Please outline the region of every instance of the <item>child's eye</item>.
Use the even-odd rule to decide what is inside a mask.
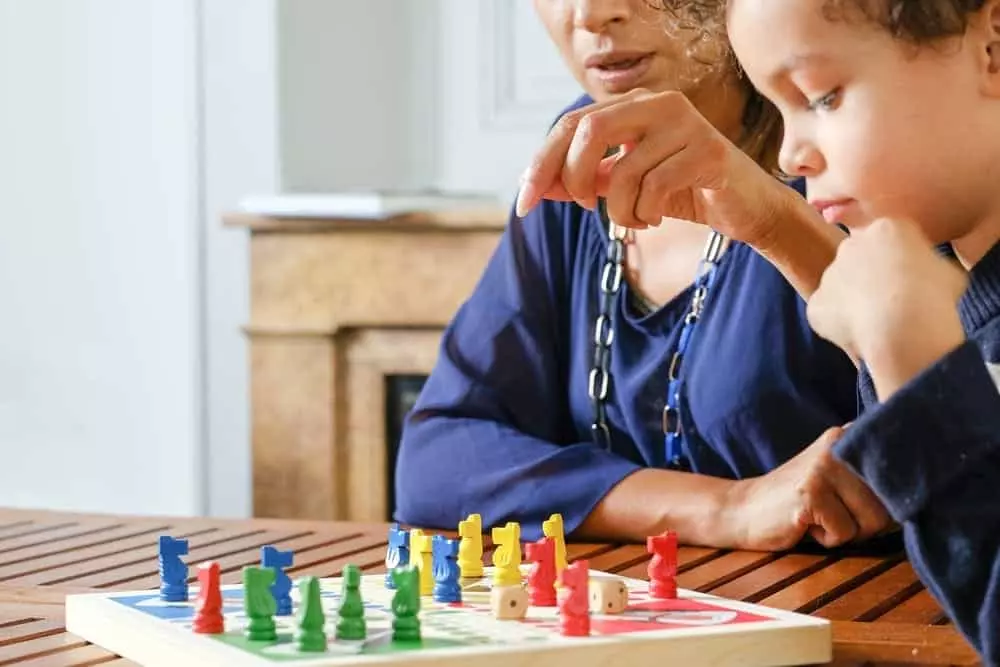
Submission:
[[[809,102],[808,106],[811,111],[820,110],[831,111],[835,108],[840,97],[841,89],[838,87],[821,97]]]

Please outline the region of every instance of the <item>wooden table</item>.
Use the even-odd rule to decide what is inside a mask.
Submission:
[[[211,558],[220,561],[224,583],[239,583],[242,566],[258,563],[261,545],[272,544],[296,552],[292,575],[336,576],[348,562],[374,573],[384,569],[387,526],[380,524],[255,519],[237,520],[111,516],[8,510],[0,510],[0,665],[127,665],[131,663],[67,633],[62,626],[64,595],[89,590],[155,588],[159,584],[156,539],[162,533],[191,539],[190,563]],[[876,664],[978,665],[975,653],[942,616],[941,610],[900,555],[833,555],[821,553],[776,554],[681,548],[679,586],[822,617],[833,620],[836,664],[840,666]],[[572,544],[567,546],[570,559],[588,557],[592,567],[644,579],[647,556],[642,545]]]

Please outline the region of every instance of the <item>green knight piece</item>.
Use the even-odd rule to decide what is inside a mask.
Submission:
[[[327,650],[327,637],[324,631],[325,617],[322,601],[320,582],[316,576],[307,576],[300,579],[298,583],[301,601],[298,614],[295,638],[297,649],[304,652],[321,652]]]
[[[344,568],[342,574],[342,589],[338,612],[339,618],[337,624],[337,638],[347,640],[363,640],[366,636],[366,624],[364,616],[364,605],[360,590],[361,580],[361,572],[357,566],[348,564]]]
[[[391,604],[394,616],[393,625],[393,639],[400,641],[419,641],[421,637],[420,630],[420,622],[418,615],[420,609],[419,582],[419,571],[415,566],[408,565],[395,568],[390,572],[396,588]]]
[[[252,641],[274,641],[277,637],[275,620],[276,603],[269,587],[274,583],[276,574],[273,568],[256,566],[245,566],[242,571],[245,613],[249,619],[249,623],[246,629],[246,637]]]

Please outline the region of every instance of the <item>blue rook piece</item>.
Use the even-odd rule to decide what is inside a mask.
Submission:
[[[261,565],[265,568],[272,568],[275,572],[275,579],[270,588],[276,603],[276,616],[287,616],[292,614],[292,603],[291,594],[292,582],[284,571],[285,568],[291,567],[293,560],[293,554],[292,550],[282,551],[271,545],[262,546],[261,555]]]
[[[457,563],[458,548],[459,544],[456,540],[447,538],[441,535],[434,535],[432,543],[432,568],[435,584],[433,590],[433,599],[438,602],[449,603],[456,603],[462,601],[461,590],[459,583],[460,569]]]
[[[179,557],[188,554],[188,543],[186,539],[177,539],[163,534],[159,539],[158,551],[159,571],[161,580],[160,593],[161,600],[169,602],[182,602],[188,600],[188,567]]]

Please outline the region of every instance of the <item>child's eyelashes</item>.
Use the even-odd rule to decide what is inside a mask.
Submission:
[[[835,109],[840,100],[842,88],[838,87],[818,98],[808,102],[808,107],[810,111],[815,111],[819,110],[826,111],[831,111]]]

